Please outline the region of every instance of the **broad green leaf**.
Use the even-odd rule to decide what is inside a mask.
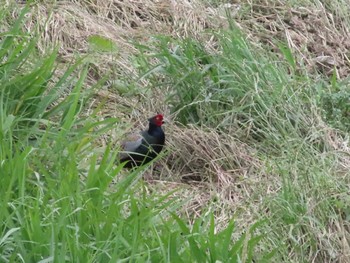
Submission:
[[[88,38],[88,40],[89,46],[92,51],[103,52],[113,52],[113,53],[118,51],[118,49],[115,43],[111,40],[102,36],[98,35],[93,35]]]

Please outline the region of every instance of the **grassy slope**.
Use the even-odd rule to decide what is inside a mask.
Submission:
[[[19,10],[19,5],[7,6],[2,12],[2,27],[13,30],[2,36],[1,99],[1,190],[2,194],[0,248],[2,261],[64,260],[88,262],[122,259],[142,262],[148,260],[155,262],[207,261],[238,262],[262,261],[272,255],[275,262],[347,262],[349,247],[348,217],[349,151],[347,142],[349,102],[348,71],[346,34],[350,24],[343,12],[345,3],[339,2],[323,6],[319,1],[305,2],[303,8],[295,6],[293,1],[258,1],[253,5],[246,3],[228,6],[230,14],[237,23],[230,23],[226,17],[224,6],[217,2],[209,4],[202,1],[155,4],[147,1],[137,4],[79,1],[64,5],[34,4],[27,19],[16,27],[11,10]],[[129,174],[113,163],[116,154],[114,148],[122,133],[128,129],[123,123],[132,122],[142,125],[146,116],[157,111],[165,112],[169,120],[166,129],[168,137],[167,151],[159,162],[162,168],[153,170],[152,166]],[[153,179],[151,184],[140,180],[144,173]],[[37,31],[41,38],[33,40],[27,33]],[[59,43],[58,53],[49,51],[55,43]],[[53,11],[47,22],[45,14]]]

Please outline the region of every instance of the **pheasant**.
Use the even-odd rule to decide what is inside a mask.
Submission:
[[[150,124],[148,130],[143,131],[139,133],[129,135],[121,144],[121,150],[119,157],[120,163],[126,162],[124,167],[128,168],[132,168],[136,166],[144,165],[154,159],[161,151],[165,143],[165,134],[161,127],[164,123],[162,114],[158,114],[148,119]]]

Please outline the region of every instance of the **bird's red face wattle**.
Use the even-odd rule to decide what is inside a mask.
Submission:
[[[150,119],[154,124],[160,127],[164,123],[163,119],[163,115],[161,114],[159,114]]]

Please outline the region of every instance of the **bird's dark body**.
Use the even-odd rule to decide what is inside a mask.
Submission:
[[[140,145],[135,149],[127,154],[127,156],[121,159],[120,162],[127,162],[123,167],[130,168],[146,164],[155,158],[161,151],[164,145],[165,141],[165,136],[164,132],[161,127],[154,124],[150,121],[148,130],[141,133],[142,141]]]

